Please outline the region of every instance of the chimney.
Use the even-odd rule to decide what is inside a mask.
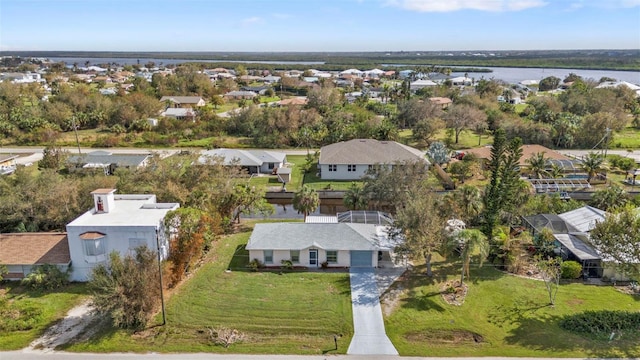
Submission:
[[[90,193],[94,196],[94,210],[96,214],[104,213],[108,213],[115,208],[115,203],[114,194],[117,189],[97,189]]]

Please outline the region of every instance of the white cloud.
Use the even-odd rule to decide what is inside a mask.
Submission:
[[[549,2],[542,0],[389,0],[386,5],[400,7],[409,10],[423,12],[450,12],[462,10],[474,10],[495,12],[510,11],[519,11],[531,8],[546,6]],[[640,0],[622,0],[625,1],[640,1]]]
[[[242,25],[247,26],[255,24],[262,23],[263,21],[264,20],[260,17],[255,16],[253,17],[246,18],[241,21]]]

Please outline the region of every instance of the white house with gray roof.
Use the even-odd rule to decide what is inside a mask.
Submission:
[[[425,163],[425,167],[429,165],[424,152],[414,148],[392,141],[381,141],[373,139],[354,139],[349,141],[336,143],[322,147],[320,151],[319,164],[321,178],[327,180],[356,180],[362,178],[368,170],[377,164],[385,164],[391,166],[398,163],[419,161]]]
[[[166,214],[170,211],[179,208],[179,203],[157,203],[155,194],[115,194],[116,189],[98,189],[92,192],[94,203],[94,207],[71,222],[66,226],[69,249],[72,265],[71,281],[87,281],[94,267],[107,262],[109,253],[116,251],[122,255],[133,254],[135,249],[144,245],[153,250],[159,252],[161,259],[168,257],[169,245],[165,230],[164,221]]]
[[[389,254],[395,246],[393,241],[387,236],[387,227],[373,224],[349,223],[262,223],[256,224],[246,247],[249,252],[250,261],[256,259],[266,266],[280,267],[283,260],[291,260],[294,266],[300,266],[312,268],[320,268],[325,261],[328,267],[378,267],[380,255],[387,254],[384,258],[389,259]]]
[[[240,166],[245,169],[251,174],[257,173],[272,174],[276,169],[284,167],[287,160],[285,154],[280,152],[264,150],[246,150],[221,148],[211,150],[203,151],[197,162],[203,164],[209,163],[217,158],[221,158],[224,165],[231,166]]]
[[[99,169],[108,175],[113,173],[118,168],[136,169],[147,165],[151,154],[114,154],[108,151],[98,150],[83,154],[74,154],[69,156],[66,161],[67,170],[72,171]]]

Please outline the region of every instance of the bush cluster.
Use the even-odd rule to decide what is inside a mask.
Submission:
[[[640,312],[601,310],[603,311],[587,311],[573,315],[565,316],[559,323],[560,327],[571,332],[594,335],[601,337],[608,337],[612,333],[618,333],[626,331],[640,333]]]
[[[55,265],[47,264],[35,267],[33,271],[22,280],[22,284],[31,288],[41,290],[51,290],[59,288],[69,284],[70,268],[66,271],[63,271]]]
[[[575,261],[565,261],[561,263],[561,277],[564,279],[574,279],[579,278],[582,272],[582,268],[581,264]]]

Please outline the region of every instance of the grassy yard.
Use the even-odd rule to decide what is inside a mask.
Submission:
[[[623,130],[614,134],[612,142],[610,144],[610,148],[617,148],[636,149],[640,148],[640,130],[632,127],[628,127]]]
[[[342,334],[337,353],[346,353],[353,332],[349,280],[348,273],[293,272],[281,275],[277,272],[248,272],[243,269],[248,259],[248,252],[243,248],[251,234],[247,231],[226,238],[218,243],[209,260],[194,276],[171,296],[167,304],[167,326],[151,328],[140,335],[120,330],[106,329],[89,341],[70,346],[67,350],[74,351],[107,352],[145,352],[149,351],[166,352],[201,352],[279,354],[321,354],[325,352],[334,353],[333,334]],[[248,337],[245,342],[232,345],[226,349],[220,346],[215,346],[208,340],[209,328],[225,327],[242,331]],[[241,269],[225,272],[228,267]]]
[[[402,356],[457,356],[564,357],[640,357],[640,333],[628,334],[611,342],[582,337],[559,328],[558,321],[562,316],[588,310],[620,310],[637,311],[640,307],[640,296],[633,297],[622,293],[609,286],[602,287],[588,286],[578,283],[562,285],[557,295],[555,308],[548,306],[548,294],[542,282],[506,275],[490,267],[472,270],[468,294],[463,305],[457,306],[447,304],[440,295],[442,283],[458,277],[459,263],[441,262],[436,264],[435,277],[431,278],[424,276],[424,268],[416,268],[412,276],[399,285],[404,289],[395,309],[385,320],[387,333]]]
[[[465,149],[478,147],[479,136],[473,131],[466,130],[459,134],[459,140],[458,144],[452,143],[450,149],[456,150],[457,149]],[[399,142],[404,143],[410,146],[416,146],[416,143],[411,139],[412,135],[412,131],[410,129],[406,129],[399,132]],[[484,146],[492,143],[494,137],[487,132],[480,137],[480,146]],[[435,136],[434,140],[441,141],[445,143],[448,136],[447,132],[443,129]],[[455,136],[452,136],[451,141],[455,140]]]
[[[0,300],[0,340],[0,350],[17,350],[27,346],[38,337],[50,326],[64,317],[68,310],[87,298],[86,287],[82,284],[73,284],[59,290],[52,292],[33,291],[25,288],[14,282],[6,282],[0,286],[0,297],[6,296],[6,303]],[[14,330],[15,325],[29,330]]]

